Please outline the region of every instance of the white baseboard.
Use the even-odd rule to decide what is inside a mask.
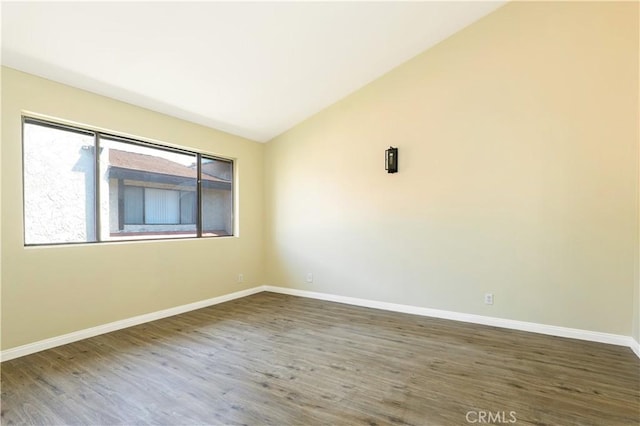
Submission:
[[[81,330],[13,348],[0,352],[0,360],[5,361],[77,341],[118,330],[195,310],[240,298],[264,291],[263,286],[259,286],[253,288],[196,302],[187,304],[129,318]]]
[[[631,339],[630,347],[635,354],[640,358],[640,344],[639,342],[632,338]]]
[[[263,286],[265,291],[329,301],[384,310],[472,323],[562,337],[630,347],[640,359],[640,348],[633,338],[628,336],[555,326],[521,321],[471,314],[384,302],[303,290],[273,286]]]
[[[627,336],[534,323],[442,310],[356,298],[282,287],[265,285],[167,309],[109,323],[28,344],[5,350],[0,353],[0,361],[5,361],[88,338],[144,323],[176,315],[244,297],[265,291],[353,305],[391,311],[505,328],[556,336],[597,342],[629,347],[640,359],[640,344],[631,337]]]

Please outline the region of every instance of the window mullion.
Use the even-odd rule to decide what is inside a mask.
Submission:
[[[94,186],[95,190],[94,199],[95,212],[94,217],[94,239],[97,243],[102,240],[101,231],[101,198],[100,193],[101,187],[100,180],[100,137],[99,133],[94,133]]]
[[[197,171],[197,184],[196,188],[197,214],[196,222],[197,232],[197,237],[201,239],[203,232],[202,207],[202,158],[201,154],[197,153],[196,155]]]

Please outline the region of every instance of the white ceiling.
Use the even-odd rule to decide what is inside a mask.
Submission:
[[[463,2],[92,2],[2,3],[2,64],[13,68],[258,141],[267,141],[499,7],[506,2]]]

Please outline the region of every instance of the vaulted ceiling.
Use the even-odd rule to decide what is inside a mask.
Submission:
[[[153,110],[259,141],[267,141],[501,6],[506,2],[447,2],[39,2],[2,2],[2,64],[17,69]]]

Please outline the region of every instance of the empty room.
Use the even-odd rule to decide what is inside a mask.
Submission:
[[[640,424],[640,2],[417,1],[413,2],[1,2],[0,287],[1,425],[636,425]]]

